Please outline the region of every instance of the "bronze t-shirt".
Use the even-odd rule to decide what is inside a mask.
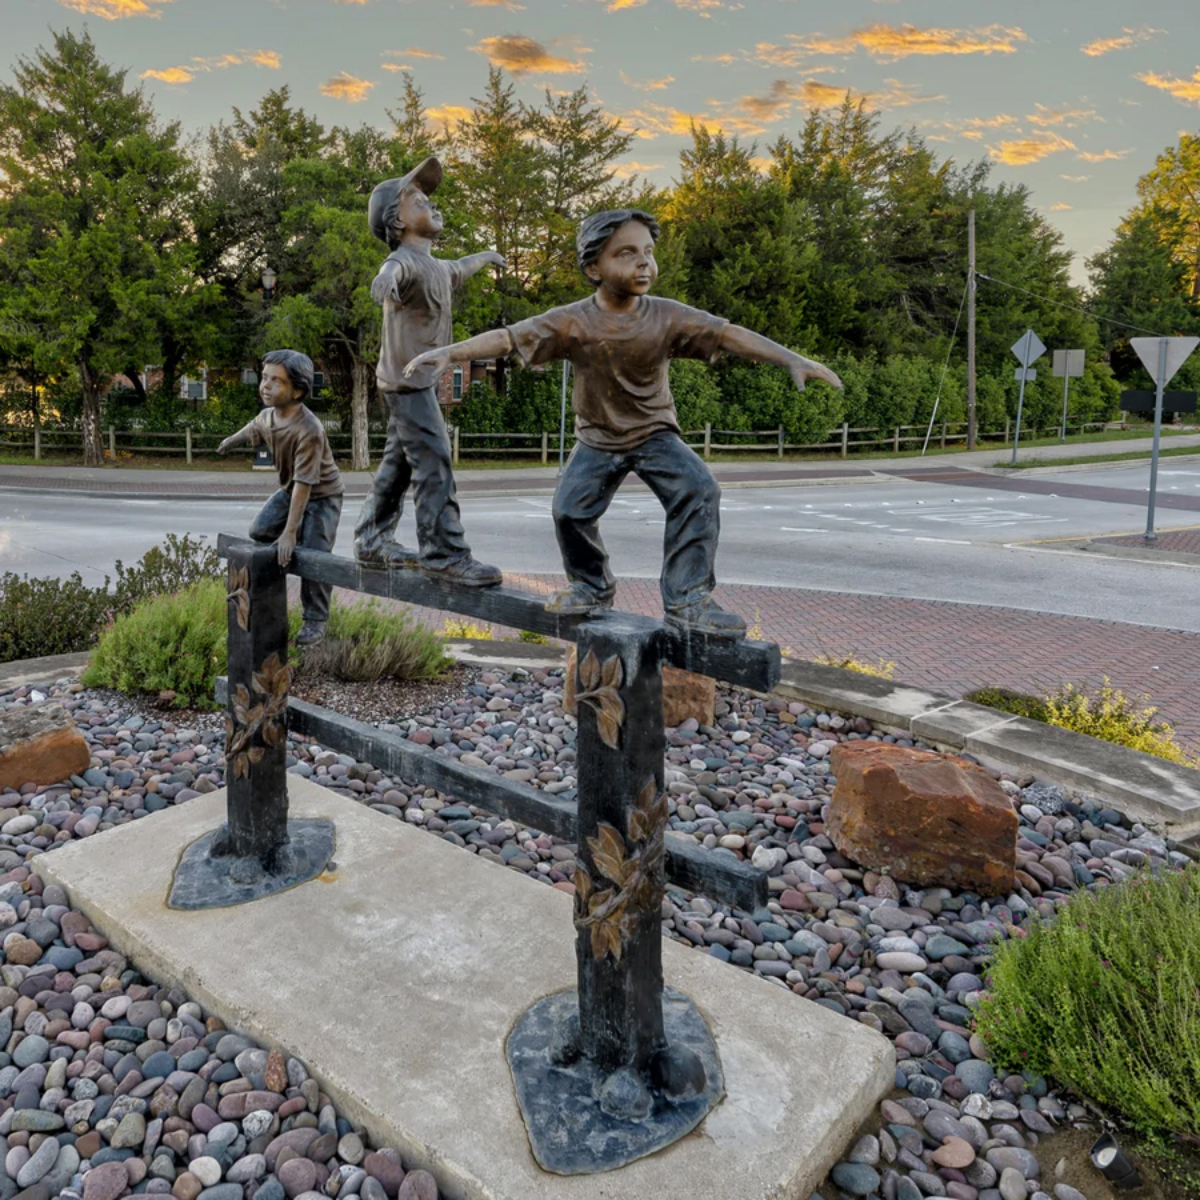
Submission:
[[[430,367],[423,368],[406,380],[402,372],[409,361],[428,350],[449,345],[452,341],[452,291],[463,283],[463,271],[459,261],[438,259],[402,246],[387,257],[372,285],[372,297],[383,306],[381,349],[377,367],[377,385],[382,392],[413,392],[437,386],[439,376]]]
[[[310,500],[343,495],[343,485],[331,451],[325,429],[317,417],[303,404],[294,419],[287,423],[278,423],[276,408],[264,408],[251,424],[251,441],[254,446],[267,445],[277,468],[281,488],[291,490],[293,482],[311,485]]]
[[[670,358],[689,358],[712,362],[720,353],[720,337],[728,321],[669,299],[642,295],[631,312],[613,313],[602,309],[593,296],[509,326],[515,350],[526,367],[566,357],[574,369],[573,406],[577,439],[586,445],[613,453],[632,449],[659,431],[680,432],[668,376]]]

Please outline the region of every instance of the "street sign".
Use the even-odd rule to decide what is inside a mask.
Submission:
[[[1200,338],[1192,337],[1131,338],[1131,343],[1155,383],[1154,426],[1150,476],[1148,492],[1147,525],[1144,537],[1148,543],[1156,540],[1154,522],[1162,414],[1164,410],[1165,387],[1200,342]]]
[[[1134,390],[1121,392],[1121,410],[1129,412],[1154,413],[1157,392],[1151,390]],[[1163,392],[1162,412],[1167,413],[1195,413],[1197,406],[1197,393],[1193,391]]]
[[[1131,339],[1131,344],[1154,382],[1165,386],[1173,377],[1200,342],[1200,337],[1173,337],[1171,338],[1143,338]],[[1159,379],[1160,359],[1160,345],[1166,343],[1165,373]]]
[[[1044,354],[1046,347],[1032,330],[1028,329],[1016,343],[1012,346],[1011,350],[1023,367],[1027,367]]]
[[[1082,350],[1054,350],[1053,355],[1053,367],[1052,372],[1055,377],[1082,377],[1085,372],[1085,364],[1086,352]]]
[[[1017,369],[1014,376],[1020,383],[1012,457],[1012,465],[1016,466],[1026,383],[1030,380],[1036,379],[1036,371],[1029,369],[1032,363],[1042,356],[1046,347],[1031,329],[1027,329],[1025,333],[1011,348],[1012,352],[1021,364],[1021,368]]]

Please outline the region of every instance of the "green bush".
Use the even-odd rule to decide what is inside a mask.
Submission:
[[[298,654],[297,667],[301,674],[326,675],[353,682],[374,682],[384,678],[407,680],[434,678],[448,670],[453,661],[445,652],[441,637],[403,611],[388,611],[373,600],[362,604],[332,606],[325,641]]]
[[[175,692],[175,706],[214,709],[213,688],[216,676],[226,670],[227,603],[225,581],[206,578],[176,594],[146,598],[105,630],[81,682],[90,687],[109,687],[127,693]]]
[[[193,538],[189,533],[181,537],[169,532],[163,545],[152,547],[132,568],[125,568],[120,559],[115,565],[117,577],[114,606],[119,614],[127,613],[143,600],[150,597],[178,592],[204,579],[219,578],[222,572],[216,548],[205,544],[204,536]]]
[[[1098,892],[1077,892],[1050,923],[1033,925],[1027,937],[999,944],[988,975],[988,990],[977,1011],[975,1028],[987,1043],[993,1064],[1002,1070],[1026,1068],[1051,1077],[1110,1109],[1143,1132],[1200,1136],[1200,871],[1192,868],[1155,877],[1144,875]]]
[[[1067,683],[1052,694],[1039,698],[1001,688],[983,688],[969,694],[967,700],[1127,747],[1187,766],[1198,766],[1195,756],[1174,741],[1174,728],[1168,723],[1154,721],[1157,709],[1153,707],[1139,707],[1105,678],[1104,683],[1094,694]]]
[[[0,577],[0,662],[85,651],[95,643],[99,628],[110,616],[113,600],[107,590],[108,576],[101,587],[93,588],[84,584],[77,571],[66,579],[29,577],[6,573]]]
[[[1038,697],[999,687],[984,687],[968,694],[964,698],[969,702],[991,707],[1025,718],[1046,722],[1048,718],[1045,700]]]

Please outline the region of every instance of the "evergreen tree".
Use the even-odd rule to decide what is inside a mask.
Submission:
[[[174,124],[161,126],[143,92],[126,88],[126,72],[101,62],[89,34],[53,33],[53,45],[16,62],[15,84],[0,86],[0,309],[0,346],[15,340],[32,350],[33,368],[44,376],[77,373],[81,387],[84,460],[93,467],[103,462],[99,403],[105,383],[122,371],[136,379],[139,367],[160,356],[164,326],[183,334],[204,298],[194,274],[194,248],[187,224],[186,201],[195,179]]]

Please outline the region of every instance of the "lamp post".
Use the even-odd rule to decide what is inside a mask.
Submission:
[[[278,274],[268,265],[262,271],[261,278],[264,300],[268,306],[272,301]],[[255,454],[252,466],[253,470],[274,470],[273,458],[268,447],[264,444],[259,446]]]

